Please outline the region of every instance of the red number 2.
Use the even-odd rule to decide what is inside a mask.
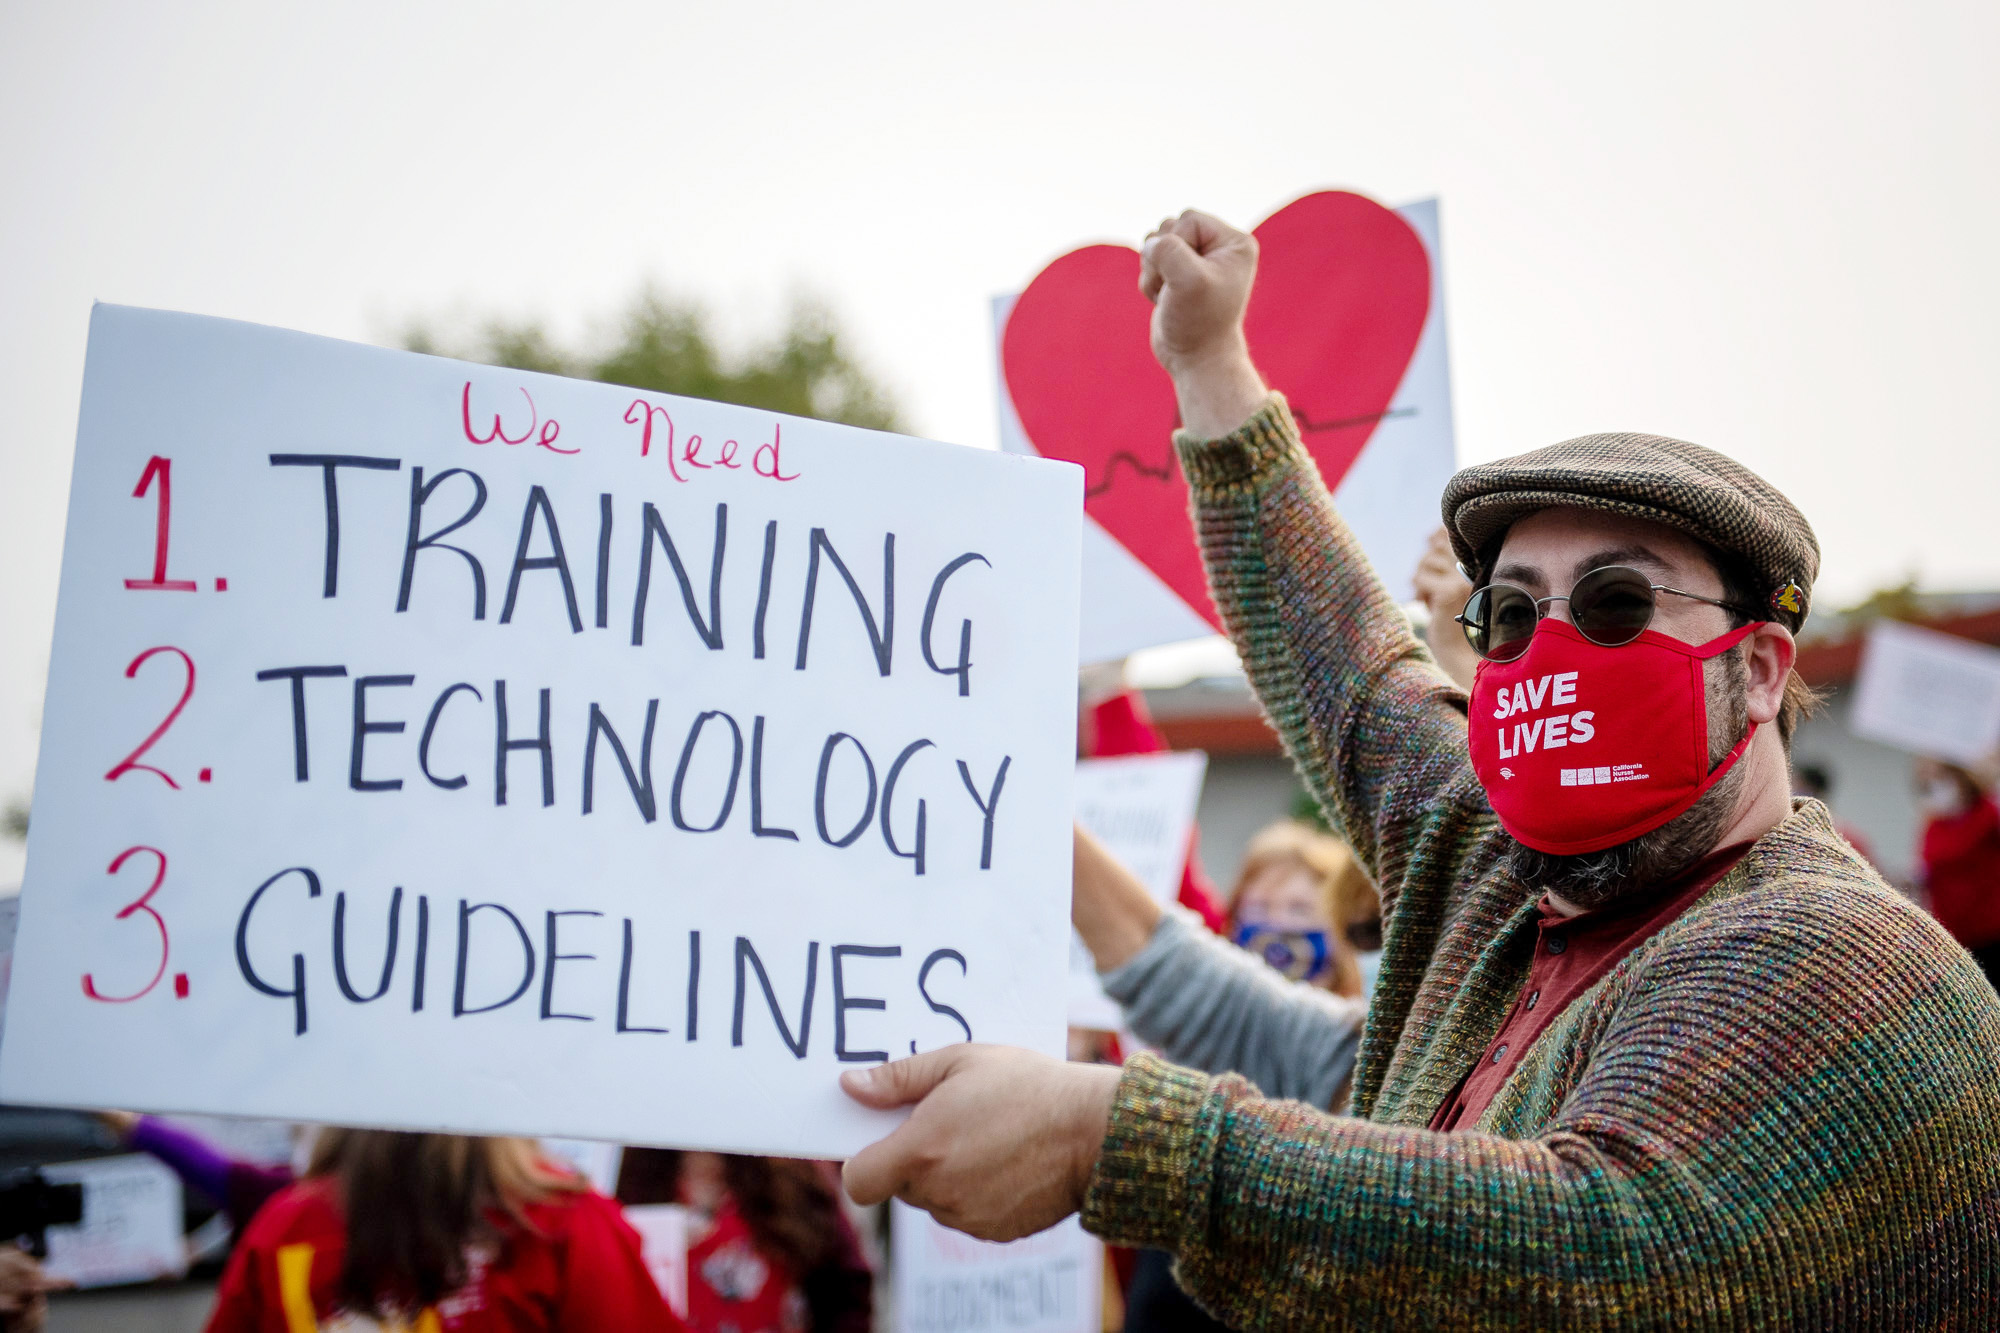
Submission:
[[[187,680],[181,696],[162,722],[126,757],[104,775],[106,781],[115,781],[128,772],[135,771],[151,772],[166,782],[172,789],[179,790],[179,784],[163,770],[137,761],[163,736],[186,706],[195,688],[195,667],[188,655],[178,647],[160,646],[146,650],[133,659],[123,674],[129,679],[133,678],[144,662],[158,653],[174,653],[186,666]]]
[[[123,921],[139,911],[150,917],[158,929],[160,938],[160,961],[156,971],[144,987],[130,995],[105,995],[98,990],[90,973],[86,972],[82,979],[83,990],[90,999],[110,1003],[124,1003],[134,1001],[148,994],[164,976],[168,965],[169,949],[168,929],[162,917],[149,903],[163,882],[168,860],[161,851],[149,846],[133,846],[120,853],[110,864],[107,874],[116,875],[128,859],[138,853],[147,853],[157,860],[156,872],[150,885],[142,895],[119,911],[116,919]]]
[[[195,590],[197,586],[193,580],[169,580],[167,574],[171,508],[171,460],[155,455],[150,458],[133,493],[133,498],[143,498],[157,477],[155,550],[151,579],[124,579],[125,588],[137,590]]]

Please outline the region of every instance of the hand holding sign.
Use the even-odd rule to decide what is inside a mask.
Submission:
[[[923,1209],[947,1225],[987,1240],[1009,1241],[1044,1230],[1080,1208],[1107,1128],[1120,1071],[1114,1067],[1063,1062],[1035,1052],[969,1043],[842,1075],[842,1083],[858,1102],[881,1110],[915,1106],[911,1119],[889,1136],[848,1159],[842,1172],[850,1197],[865,1206],[896,1197]]]

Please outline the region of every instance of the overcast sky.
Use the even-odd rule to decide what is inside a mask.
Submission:
[[[644,278],[707,299],[736,331],[765,327],[799,289],[831,301],[919,434],[977,445],[996,439],[987,298],[1019,287],[1051,256],[1086,240],[1138,237],[1161,214],[1195,204],[1247,224],[1308,188],[1345,185],[1394,203],[1438,195],[1461,460],[1476,461],[1590,431],[1633,428],[1684,436],[1737,455],[1788,491],[1814,521],[1826,551],[1821,599],[1839,602],[1915,572],[1931,587],[2000,587],[1993,509],[2000,500],[2000,259],[1999,7],[1992,4],[1344,4],[701,4],[111,4],[0,2],[0,800],[25,796],[32,782],[89,303],[93,298],[230,316],[354,339],[389,340],[409,317],[463,311],[537,315],[571,331],[618,307]],[[0,845],[0,885],[19,876],[18,848]]]

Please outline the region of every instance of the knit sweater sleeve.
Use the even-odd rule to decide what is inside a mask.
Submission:
[[[1206,442],[1180,432],[1176,437],[1212,595],[1265,710],[1315,798],[1378,884],[1387,914],[1415,877],[1441,889],[1459,879],[1457,862],[1493,819],[1466,756],[1464,696],[1438,670],[1342,520],[1281,396],[1276,394],[1231,436]]]
[[[1285,979],[1259,959],[1194,926],[1177,913],[1167,913],[1140,954],[1102,977],[1106,992],[1122,1006],[1134,1033],[1176,1062],[1213,1073],[1236,1072],[1274,1096],[1295,1099],[1320,1108],[1330,1107],[1353,1073],[1367,1002]]]
[[[1600,1028],[1581,1068],[1521,1069],[1481,1123],[1501,1119],[1518,1080],[1540,1077],[1571,1085],[1556,1116],[1530,1137],[1385,1126],[1265,1099],[1238,1077],[1210,1078],[1143,1055],[1128,1062],[1084,1207],[1084,1225],[1111,1242],[1173,1251],[1184,1288],[1231,1327],[1270,1331],[1329,1327],[1570,1328],[1866,1327],[1895,1325],[1919,1307],[1941,1316],[2000,1296],[2000,1282],[1962,1291],[1963,1248],[1944,1266],[1912,1254],[1911,1238],[1963,1226],[1968,1201],[2000,1181],[1988,1165],[2000,1089],[1989,1051],[2000,1035],[2000,1011],[1972,965],[1927,921],[1886,894],[1843,922],[1826,902],[1750,903],[1730,921],[1690,928],[1653,958],[1618,1005],[1574,1015]],[[1982,1264],[2000,1264],[1990,1227],[1980,1221]]]

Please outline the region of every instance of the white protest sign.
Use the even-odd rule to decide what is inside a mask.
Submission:
[[[183,1204],[181,1182],[169,1167],[148,1156],[133,1154],[48,1166],[42,1172],[53,1183],[83,1186],[83,1212],[80,1224],[47,1228],[48,1256],[45,1265],[50,1275],[87,1287],[143,1282],[183,1275],[187,1266],[187,1252],[182,1230]]]
[[[1199,752],[1175,752],[1080,760],[1076,765],[1076,820],[1103,843],[1112,856],[1134,874],[1158,903],[1172,904],[1178,895],[1206,765],[1206,756]],[[1068,1018],[1072,1026],[1114,1031],[1124,1027],[1121,1008],[1103,992],[1092,958],[1080,937],[1072,934]]]
[[[1093,1333],[1102,1327],[1103,1246],[1073,1216],[1042,1233],[1004,1244],[981,1241],[943,1226],[922,1211],[898,1201],[892,1203],[893,1328],[898,1333]]]
[[[615,1196],[623,1153],[623,1145],[571,1138],[545,1137],[540,1140],[539,1146],[544,1155],[585,1179],[595,1191],[608,1196]]]
[[[1350,459],[1334,447],[1320,461],[1341,514],[1375,567],[1398,597],[1412,596],[1411,577],[1439,520],[1437,499],[1456,467],[1438,201],[1430,198],[1392,210],[1421,243],[1427,264],[1428,299],[1401,373],[1377,412],[1316,423],[1316,374],[1338,387],[1352,374],[1349,366],[1313,363],[1288,370],[1281,362],[1288,343],[1311,353],[1329,329],[1370,330],[1381,306],[1411,297],[1387,288],[1360,290],[1340,276],[1340,264],[1320,269],[1312,276],[1333,278],[1324,294],[1302,283],[1259,351],[1275,387],[1286,392],[1311,449],[1354,428],[1370,427],[1364,445]],[[1089,513],[1083,527],[1083,614],[1079,646],[1082,663],[1121,659],[1140,649],[1212,635],[1218,630],[1192,601],[1206,601],[1198,569],[1152,566]],[[1089,483],[1094,504],[1100,488],[1157,483],[1156,511],[1123,514],[1128,538],[1161,532],[1174,523],[1185,525],[1186,494],[1168,444],[1175,417],[1168,391],[1155,424],[1146,416],[1151,463],[1119,450]],[[1091,460],[1062,442],[1038,443],[1024,427],[1004,363],[1008,321],[1018,298],[1004,295],[994,301],[1001,448],[1014,452]],[[1146,409],[1091,397],[1125,392],[1117,377],[1103,374],[1088,386],[1064,385],[1059,392],[1088,438],[1104,438],[1109,422]],[[1325,215],[1326,241],[1355,268],[1370,269],[1369,244],[1346,232],[1352,210]],[[1135,326],[1105,329],[1134,357],[1148,358],[1143,314]],[[1310,245],[1320,221],[1316,214],[1288,230],[1287,242]],[[1265,237],[1265,282],[1278,289],[1287,282]],[[1108,304],[1098,293],[1079,293],[1090,308]],[[1415,297],[1421,299],[1426,280],[1420,273]]]
[[[685,1319],[688,1306],[688,1209],[678,1204],[627,1205],[622,1211],[639,1236],[643,1260],[670,1308]]]
[[[2000,750],[2000,649],[1912,625],[1883,620],[1871,628],[1856,680],[1850,725],[1855,734],[1896,747],[1962,764],[1980,764]]]
[[[1075,468],[623,388],[471,365],[202,317],[98,306],[92,325],[0,1092],[6,1101],[255,1115],[365,1126],[539,1135],[821,1157],[844,1157],[889,1127],[837,1090],[842,1067],[973,1038],[1060,1052],[1069,866],[1080,475]]]

